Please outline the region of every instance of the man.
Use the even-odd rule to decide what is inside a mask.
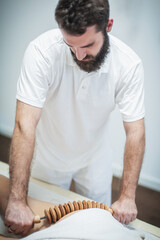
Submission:
[[[76,192],[100,202],[106,202],[110,205],[112,171],[111,170],[111,148],[108,134],[110,114],[117,103],[122,114],[126,138],[122,187],[119,199],[111,206],[114,212],[114,217],[119,221],[126,224],[135,219],[137,215],[137,210],[135,202],[135,193],[143,157],[145,141],[144,124],[144,114],[143,71],[141,60],[133,51],[118,39],[108,34],[111,30],[113,23],[113,19],[109,18],[109,4],[107,0],[60,0],[56,9],[56,18],[60,29],[52,30],[40,36],[30,44],[26,51],[18,84],[17,93],[17,108],[15,125],[10,154],[10,195],[5,217],[5,225],[14,233],[25,235],[33,225],[33,214],[27,205],[26,197],[31,163],[33,158],[32,176],[64,187],[69,188],[72,179],[74,179]]]

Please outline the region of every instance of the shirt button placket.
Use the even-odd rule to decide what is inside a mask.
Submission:
[[[80,96],[85,97],[87,93],[88,85],[88,80],[86,79],[84,80],[83,80],[79,89],[78,94]]]

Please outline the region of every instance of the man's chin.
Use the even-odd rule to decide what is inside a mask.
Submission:
[[[89,61],[85,61],[77,62],[76,60],[76,62],[80,69],[84,71],[89,73],[92,72],[99,70],[101,66],[101,64],[99,65],[100,64],[96,64],[92,61],[87,60]]]

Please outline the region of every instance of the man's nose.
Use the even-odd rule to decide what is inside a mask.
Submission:
[[[84,49],[77,48],[76,50],[75,48],[75,53],[77,58],[79,61],[83,60],[86,56],[87,55]]]

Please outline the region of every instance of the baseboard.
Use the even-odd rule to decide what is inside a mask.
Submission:
[[[0,124],[0,134],[6,136],[6,137],[10,137],[11,139],[13,132],[13,128],[5,125]]]
[[[148,188],[159,192],[160,190],[160,179],[158,178],[153,177],[145,174],[142,172],[141,172],[138,184],[140,185]],[[120,178],[122,175],[122,166],[121,166],[117,164],[113,164],[113,175],[116,177]]]

